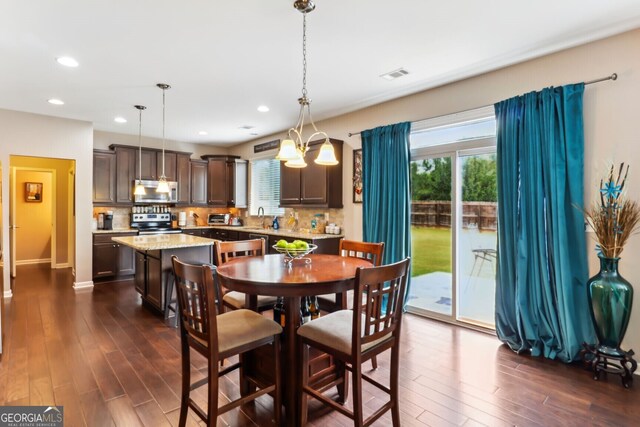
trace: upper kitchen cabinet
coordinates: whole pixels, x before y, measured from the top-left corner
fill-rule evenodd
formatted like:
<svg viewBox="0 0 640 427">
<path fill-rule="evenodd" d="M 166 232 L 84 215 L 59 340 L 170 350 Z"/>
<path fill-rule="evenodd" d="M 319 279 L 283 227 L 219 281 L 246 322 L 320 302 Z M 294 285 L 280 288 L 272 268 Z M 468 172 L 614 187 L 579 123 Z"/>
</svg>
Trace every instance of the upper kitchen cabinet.
<svg viewBox="0 0 640 427">
<path fill-rule="evenodd" d="M 140 163 L 142 180 L 159 180 L 163 170 L 163 154 L 161 150 L 153 149 L 141 149 L 141 162 L 136 162 L 136 170 Z M 165 175 L 168 181 L 177 181 L 177 154 L 174 152 L 167 152 L 165 149 L 164 158 L 164 167 Z"/>
<path fill-rule="evenodd" d="M 177 204 L 185 205 L 190 203 L 191 195 L 191 180 L 190 155 L 185 153 L 176 153 L 176 180 L 178 184 L 178 200 Z"/>
<path fill-rule="evenodd" d="M 115 204 L 116 198 L 116 155 L 113 151 L 103 150 L 94 150 L 93 155 L 93 203 L 96 204 L 110 205 Z"/>
<path fill-rule="evenodd" d="M 201 158 L 207 161 L 207 203 L 211 206 L 227 207 L 246 208 L 248 204 L 247 193 L 247 161 L 243 160 L 236 156 L 212 155 L 206 155 Z"/>
<path fill-rule="evenodd" d="M 343 141 L 331 139 L 339 164 L 334 166 L 326 166 L 318 165 L 314 161 L 324 140 L 314 141 L 309 144 L 309 149 L 305 157 L 308 166 L 301 168 L 291 168 L 281 165 L 281 172 L 280 205 L 288 207 L 311 207 L 342 208 L 342 179 Z"/>
<path fill-rule="evenodd" d="M 207 205 L 208 198 L 207 191 L 207 174 L 208 162 L 200 160 L 190 160 L 190 204 L 195 205 Z"/>
<path fill-rule="evenodd" d="M 135 166 L 137 149 L 130 147 L 115 147 L 117 171 L 116 169 L 116 204 L 130 204 L 134 202 L 133 195 L 133 182 L 135 178 L 136 167 Z"/>
</svg>

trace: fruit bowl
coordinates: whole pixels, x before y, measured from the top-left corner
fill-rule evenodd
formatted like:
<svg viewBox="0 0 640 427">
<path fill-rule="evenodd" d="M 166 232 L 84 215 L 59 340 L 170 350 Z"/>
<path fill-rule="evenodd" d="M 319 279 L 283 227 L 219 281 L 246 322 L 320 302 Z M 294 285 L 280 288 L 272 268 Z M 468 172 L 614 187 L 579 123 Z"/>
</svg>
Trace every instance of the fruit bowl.
<svg viewBox="0 0 640 427">
<path fill-rule="evenodd" d="M 305 256 L 314 251 L 318 246 L 313 244 L 308 244 L 308 247 L 302 248 L 290 248 L 274 245 L 271 247 L 277 251 L 277 252 L 285 255 L 284 261 L 290 268 L 293 261 L 298 259 L 304 260 L 306 264 L 311 264 L 311 258 L 305 258 Z"/>
</svg>

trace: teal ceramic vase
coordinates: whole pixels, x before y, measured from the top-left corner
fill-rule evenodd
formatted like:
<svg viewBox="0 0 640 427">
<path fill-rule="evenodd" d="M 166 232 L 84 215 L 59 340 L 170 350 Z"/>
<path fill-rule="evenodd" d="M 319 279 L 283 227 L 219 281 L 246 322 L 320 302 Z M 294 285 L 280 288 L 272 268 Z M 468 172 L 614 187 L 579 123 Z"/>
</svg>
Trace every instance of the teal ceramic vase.
<svg viewBox="0 0 640 427">
<path fill-rule="evenodd" d="M 600 271 L 587 282 L 588 297 L 591 309 L 591 315 L 599 342 L 598 351 L 606 355 L 621 357 L 626 353 L 620 347 L 629 323 L 633 299 L 633 286 L 618 273 L 618 262 L 620 258 L 610 258 L 600 257 Z"/>
</svg>

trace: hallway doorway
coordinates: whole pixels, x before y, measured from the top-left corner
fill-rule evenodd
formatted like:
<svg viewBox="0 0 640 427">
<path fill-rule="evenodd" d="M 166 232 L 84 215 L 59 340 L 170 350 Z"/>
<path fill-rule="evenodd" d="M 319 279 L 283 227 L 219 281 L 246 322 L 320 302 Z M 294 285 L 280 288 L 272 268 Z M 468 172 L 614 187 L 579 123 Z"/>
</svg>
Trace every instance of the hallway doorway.
<svg viewBox="0 0 640 427">
<path fill-rule="evenodd" d="M 46 264 L 51 269 L 74 267 L 73 263 L 75 252 L 74 242 L 75 216 L 74 208 L 75 179 L 75 161 L 63 159 L 16 156 L 10 156 L 10 192 L 9 225 L 11 251 L 10 264 L 11 278 L 16 277 L 17 265 Z"/>
</svg>

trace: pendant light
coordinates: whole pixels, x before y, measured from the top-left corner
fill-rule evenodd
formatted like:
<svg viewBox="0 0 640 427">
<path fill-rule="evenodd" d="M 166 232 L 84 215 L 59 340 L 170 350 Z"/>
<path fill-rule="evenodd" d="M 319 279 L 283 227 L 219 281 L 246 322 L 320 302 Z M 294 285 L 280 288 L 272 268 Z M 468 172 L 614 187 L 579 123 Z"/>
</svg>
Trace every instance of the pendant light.
<svg viewBox="0 0 640 427">
<path fill-rule="evenodd" d="M 161 83 L 156 84 L 162 91 L 162 156 L 162 173 L 159 179 L 158 184 L 156 191 L 158 193 L 169 193 L 170 191 L 165 174 L 165 106 L 166 108 L 165 100 L 165 94 L 166 90 L 171 88 L 171 86 L 167 84 Z"/>
<path fill-rule="evenodd" d="M 141 131 L 142 115 L 142 111 L 146 109 L 146 107 L 141 105 L 135 105 L 134 107 L 139 110 L 139 133 L 138 137 L 139 147 L 139 151 L 138 155 L 139 159 L 139 177 L 134 191 L 134 195 L 145 195 L 146 193 L 145 188 L 142 183 L 141 174 L 141 163 L 142 159 L 141 154 Z"/>
<path fill-rule="evenodd" d="M 315 161 L 315 163 L 322 165 L 337 165 L 338 161 L 336 158 L 334 149 L 326 133 L 318 130 L 314 122 L 311 113 L 310 106 L 311 100 L 307 97 L 306 80 L 307 63 L 306 54 L 306 15 L 315 9 L 315 3 L 311 0 L 298 0 L 294 2 L 294 8 L 303 14 L 303 79 L 302 96 L 298 100 L 300 107 L 298 120 L 295 126 L 288 131 L 288 137 L 281 142 L 280 149 L 276 158 L 285 161 L 285 166 L 296 168 L 303 168 L 307 166 L 304 158 L 309 148 L 309 143 L 317 136 L 323 136 L 325 140 Z M 305 142 L 302 134 L 305 120 L 307 115 L 314 132 Z"/>
</svg>

